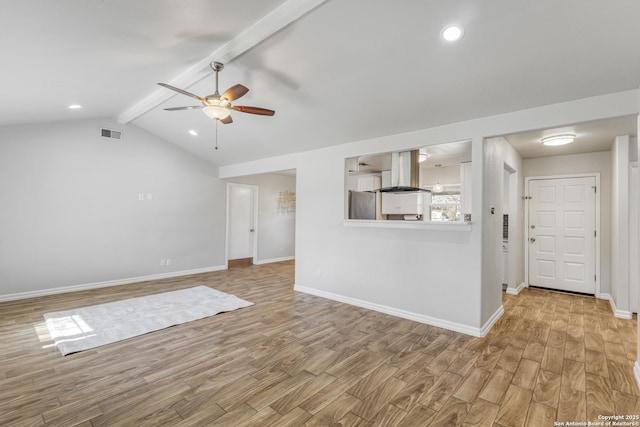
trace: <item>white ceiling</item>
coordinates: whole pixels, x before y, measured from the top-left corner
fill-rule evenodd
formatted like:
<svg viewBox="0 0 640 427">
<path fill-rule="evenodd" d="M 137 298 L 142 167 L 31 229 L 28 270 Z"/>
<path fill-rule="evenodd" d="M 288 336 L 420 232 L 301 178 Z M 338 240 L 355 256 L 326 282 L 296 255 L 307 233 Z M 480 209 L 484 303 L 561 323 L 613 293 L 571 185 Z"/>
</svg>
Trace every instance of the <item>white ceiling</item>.
<svg viewBox="0 0 640 427">
<path fill-rule="evenodd" d="M 419 148 L 420 154 L 426 154 L 427 158 L 420 162 L 420 169 L 426 169 L 438 167 L 457 166 L 461 163 L 472 161 L 472 146 L 471 141 L 460 141 L 433 145 L 425 147 Z M 387 152 L 368 155 L 358 156 L 359 166 L 358 172 L 352 174 L 360 174 L 377 173 L 382 171 L 391 169 L 391 152 Z"/>
<path fill-rule="evenodd" d="M 531 158 L 594 152 L 609 151 L 617 135 L 637 135 L 637 116 L 631 116 L 623 117 L 569 125 L 557 128 L 531 131 L 512 135 L 506 135 L 505 139 L 520 153 L 523 158 Z M 561 146 L 544 146 L 541 140 L 545 137 L 560 134 L 572 134 L 577 137 L 573 143 Z"/>
<path fill-rule="evenodd" d="M 236 104 L 276 109 L 274 118 L 234 113 L 234 124 L 218 126 L 219 150 L 212 150 L 216 124 L 198 111 L 163 112 L 166 106 L 195 105 L 189 97 L 177 95 L 132 122 L 217 165 L 221 165 L 321 147 L 602 94 L 638 88 L 640 84 L 640 58 L 638 54 L 640 2 L 633 0 L 590 1 L 578 0 L 484 0 L 452 0 L 445 2 L 406 0 L 400 3 L 380 0 L 329 0 L 230 62 L 219 77 L 223 89 L 240 82 L 252 90 Z M 281 5 L 310 2 L 306 0 L 246 0 L 238 3 L 219 0 L 31 0 L 13 3 L 0 14 L 2 60 L 3 101 L 0 106 L 0 125 L 97 117 L 117 117 L 158 90 L 157 82 L 170 82 Z M 438 37 L 442 28 L 453 21 L 464 25 L 465 36 L 459 43 L 446 44 Z M 213 78 L 209 77 L 184 89 L 202 96 L 213 92 Z M 78 112 L 65 109 L 72 102 L 86 106 Z M 197 138 L 187 134 L 189 128 L 199 131 Z"/>
</svg>

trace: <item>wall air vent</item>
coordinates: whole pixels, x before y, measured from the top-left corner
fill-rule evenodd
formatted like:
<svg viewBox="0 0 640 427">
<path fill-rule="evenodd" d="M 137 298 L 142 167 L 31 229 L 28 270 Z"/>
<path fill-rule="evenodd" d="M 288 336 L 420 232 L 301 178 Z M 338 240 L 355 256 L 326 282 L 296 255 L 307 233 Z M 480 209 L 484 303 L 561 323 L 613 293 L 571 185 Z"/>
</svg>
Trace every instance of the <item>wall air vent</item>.
<svg viewBox="0 0 640 427">
<path fill-rule="evenodd" d="M 100 128 L 100 133 L 101 137 L 105 138 L 118 140 L 122 140 L 123 136 L 123 132 L 119 130 L 115 130 L 104 128 Z"/>
</svg>

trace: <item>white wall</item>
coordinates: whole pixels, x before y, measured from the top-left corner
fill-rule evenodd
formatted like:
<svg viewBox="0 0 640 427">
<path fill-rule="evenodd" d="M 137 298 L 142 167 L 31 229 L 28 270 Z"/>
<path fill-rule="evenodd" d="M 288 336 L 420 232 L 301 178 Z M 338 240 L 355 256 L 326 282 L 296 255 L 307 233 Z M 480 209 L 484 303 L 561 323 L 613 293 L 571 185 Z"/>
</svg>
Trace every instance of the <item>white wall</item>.
<svg viewBox="0 0 640 427">
<path fill-rule="evenodd" d="M 483 223 L 482 258 L 482 304 L 483 318 L 487 318 L 498 309 L 501 302 L 503 262 L 502 253 L 502 235 L 503 213 L 510 212 L 509 258 L 510 262 L 509 268 L 508 289 L 510 293 L 517 293 L 524 276 L 522 260 L 523 234 L 522 211 L 521 207 L 522 185 L 522 158 L 503 137 L 485 139 L 484 146 L 483 206 L 485 215 Z M 514 188 L 510 188 L 510 206 L 505 206 L 504 176 L 505 165 L 514 171 Z M 492 208 L 495 213 L 491 213 Z"/>
<path fill-rule="evenodd" d="M 335 147 L 317 151 L 312 155 L 301 156 L 297 177 L 298 189 L 298 200 L 296 243 L 296 285 L 325 293 L 354 299 L 419 315 L 424 315 L 462 325 L 479 326 L 480 308 L 473 301 L 478 299 L 480 290 L 479 263 L 474 262 L 471 236 L 479 231 L 454 232 L 448 231 L 352 228 L 343 224 L 344 159 L 347 155 L 348 147 Z M 470 295 L 469 300 L 459 301 L 459 294 Z M 462 310 L 450 310 L 452 306 L 464 307 Z M 460 270 L 459 265 L 470 266 Z"/>
<path fill-rule="evenodd" d="M 634 364 L 634 374 L 638 387 L 640 387 L 640 324 L 638 324 L 637 331 L 637 358 Z M 637 118 L 637 127 L 636 138 L 634 139 L 635 151 L 635 155 L 636 159 L 640 162 L 640 114 Z M 637 224 L 637 229 L 640 230 L 640 215 L 636 218 Z M 640 175 L 636 181 L 636 188 L 640 188 Z M 640 241 L 640 236 L 635 236 L 636 240 L 637 238 L 636 244 L 639 239 Z M 640 307 L 640 300 L 637 305 Z M 640 94 L 639 96 L 639 103 L 640 101 Z"/>
<path fill-rule="evenodd" d="M 483 208 L 485 219 L 482 223 L 483 232 L 482 237 L 482 312 L 486 313 L 497 310 L 501 304 L 502 280 L 502 215 L 503 209 L 502 205 L 503 197 L 503 159 L 502 150 L 503 138 L 493 138 L 484 141 L 483 198 Z M 476 193 L 474 192 L 472 201 L 476 202 Z"/>
<path fill-rule="evenodd" d="M 523 163 L 525 177 L 589 173 L 600 173 L 600 243 L 601 247 L 600 264 L 600 293 L 611 294 L 611 220 L 611 153 L 608 151 L 584 154 L 525 159 Z"/>
<path fill-rule="evenodd" d="M 416 320 L 429 321 L 437 320 L 443 326 L 470 332 L 483 332 L 501 310 L 501 294 L 491 278 L 491 260 L 483 260 L 483 241 L 488 235 L 487 230 L 494 226 L 486 208 L 493 202 L 490 192 L 483 191 L 485 161 L 484 137 L 559 126 L 567 124 L 638 113 L 640 106 L 638 91 L 630 91 L 446 125 L 439 127 L 350 143 L 306 152 L 221 167 L 221 177 L 226 178 L 293 168 L 297 170 L 296 285 L 308 291 L 330 297 L 340 297 L 353 303 L 364 302 L 373 308 L 396 310 L 399 315 L 415 314 Z M 401 229 L 356 228 L 344 225 L 344 158 L 389 151 L 404 150 L 434 144 L 472 139 L 473 185 L 472 231 L 444 231 Z M 503 164 L 499 164 L 498 184 L 501 188 Z M 503 160 L 497 152 L 494 158 Z M 502 192 L 496 196 L 502 202 Z"/>
<path fill-rule="evenodd" d="M 218 179 L 216 168 L 133 125 L 121 126 L 109 120 L 87 120 L 0 128 L 0 292 L 0 298 L 35 295 L 51 289 L 200 269 L 224 267 L 225 214 L 225 184 Z M 124 130 L 123 141 L 107 141 L 99 136 L 100 126 Z M 152 194 L 152 200 L 138 201 L 138 193 Z M 160 266 L 160 259 L 172 259 L 172 266 Z"/>
<path fill-rule="evenodd" d="M 510 172 L 505 168 L 503 176 L 504 176 L 503 183 L 503 214 L 509 214 L 510 202 L 510 193 L 509 189 L 511 182 L 510 176 Z"/>
<path fill-rule="evenodd" d="M 460 164 L 455 164 L 453 165 L 445 166 L 437 168 L 427 168 L 425 167 L 421 168 L 420 185 L 432 185 L 437 183 L 444 184 L 460 184 Z"/>
<path fill-rule="evenodd" d="M 629 305 L 630 312 L 638 313 L 640 304 L 640 267 L 637 262 L 640 258 L 639 246 L 640 238 L 640 216 L 639 212 L 640 198 L 640 175 L 638 169 L 638 163 L 635 159 L 629 170 L 629 261 L 629 294 L 630 298 Z M 631 145 L 636 144 L 635 139 Z"/>
<path fill-rule="evenodd" d="M 611 149 L 611 173 L 612 177 L 611 188 L 611 294 L 614 309 L 630 314 L 629 293 L 629 254 L 630 245 L 629 234 L 629 168 L 630 140 L 629 136 L 620 136 L 615 139 Z"/>
<path fill-rule="evenodd" d="M 524 246 L 525 242 L 524 217 L 524 167 L 522 158 L 503 137 L 487 139 L 487 144 L 494 144 L 497 155 L 494 167 L 493 184 L 488 191 L 495 192 L 496 209 L 499 215 L 497 219 L 497 241 L 492 243 L 498 246 L 496 256 L 500 255 L 502 242 L 502 214 L 509 213 L 509 227 L 508 284 L 507 293 L 517 294 L 525 283 L 524 270 Z M 505 197 L 505 185 L 508 190 L 508 197 Z M 511 172 L 507 176 L 505 170 Z M 509 179 L 508 185 L 504 182 Z"/>
<path fill-rule="evenodd" d="M 229 182 L 254 185 L 259 187 L 257 242 L 257 263 L 263 263 L 279 261 L 286 259 L 293 259 L 295 255 L 295 224 L 296 216 L 295 212 L 285 214 L 277 211 L 277 202 L 280 192 L 287 191 L 296 192 L 296 177 L 277 174 L 261 174 L 256 176 L 239 177 L 227 180 Z"/>
</svg>

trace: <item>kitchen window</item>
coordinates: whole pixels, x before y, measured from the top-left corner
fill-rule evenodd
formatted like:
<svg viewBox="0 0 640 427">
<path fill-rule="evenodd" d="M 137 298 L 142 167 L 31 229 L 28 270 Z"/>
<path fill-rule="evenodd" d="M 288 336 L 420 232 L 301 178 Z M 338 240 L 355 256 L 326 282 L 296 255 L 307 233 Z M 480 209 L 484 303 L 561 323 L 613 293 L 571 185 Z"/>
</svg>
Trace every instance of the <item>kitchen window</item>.
<svg viewBox="0 0 640 427">
<path fill-rule="evenodd" d="M 459 221 L 462 219 L 461 202 L 461 196 L 459 192 L 456 193 L 452 192 L 445 192 L 447 193 L 432 194 L 431 209 L 430 219 L 433 221 Z"/>
<path fill-rule="evenodd" d="M 388 223 L 400 221 L 404 222 L 444 224 L 470 223 L 471 205 L 471 141 L 467 140 L 425 146 L 418 148 L 382 153 L 373 153 L 345 159 L 345 220 L 376 221 Z"/>
</svg>

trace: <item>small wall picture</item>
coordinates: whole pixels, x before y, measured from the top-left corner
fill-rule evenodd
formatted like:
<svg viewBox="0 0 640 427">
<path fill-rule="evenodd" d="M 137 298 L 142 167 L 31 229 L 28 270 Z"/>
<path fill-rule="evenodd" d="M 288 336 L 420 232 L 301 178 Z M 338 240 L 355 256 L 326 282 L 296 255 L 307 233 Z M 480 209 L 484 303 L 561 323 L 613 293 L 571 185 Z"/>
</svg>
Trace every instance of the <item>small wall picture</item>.
<svg viewBox="0 0 640 427">
<path fill-rule="evenodd" d="M 279 193 L 277 200 L 277 214 L 287 215 L 295 212 L 296 208 L 296 196 L 295 198 L 296 193 L 286 190 Z"/>
</svg>

